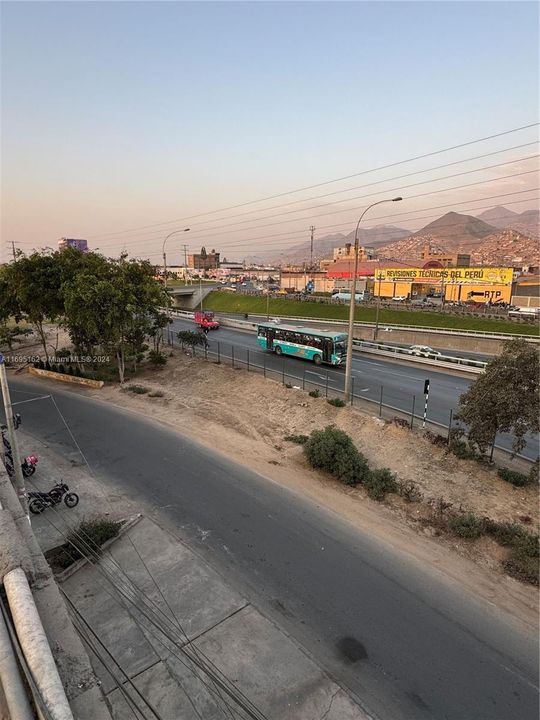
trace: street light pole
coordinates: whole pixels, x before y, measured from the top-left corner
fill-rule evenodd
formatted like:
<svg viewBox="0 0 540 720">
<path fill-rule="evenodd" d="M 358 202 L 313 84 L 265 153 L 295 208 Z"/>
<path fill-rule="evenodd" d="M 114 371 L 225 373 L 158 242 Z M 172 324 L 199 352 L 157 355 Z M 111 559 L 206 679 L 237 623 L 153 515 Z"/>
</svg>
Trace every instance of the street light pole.
<svg viewBox="0 0 540 720">
<path fill-rule="evenodd" d="M 379 283 L 377 299 L 376 308 L 376 313 L 374 333 L 373 339 L 374 343 L 377 340 L 379 323 L 380 297 L 381 299 L 381 284 L 383 277 L 382 272 L 380 269 L 378 274 L 377 279 Z"/>
<path fill-rule="evenodd" d="M 402 201 L 401 197 L 382 200 L 374 203 L 365 208 L 358 221 L 355 232 L 354 257 L 354 269 L 351 286 L 351 296 L 349 310 L 348 337 L 345 374 L 345 400 L 349 398 L 351 392 L 352 378 L 352 363 L 353 341 L 355 303 L 358 260 L 359 243 L 358 232 L 361 221 L 369 209 L 377 205 L 388 202 L 393 202 Z"/>
<path fill-rule="evenodd" d="M 167 240 L 173 235 L 182 232 L 186 232 L 190 230 L 190 228 L 184 228 L 182 229 L 173 231 L 166 236 L 163 242 L 162 249 L 163 265 L 164 275 L 164 279 L 165 287 L 167 287 L 167 266 L 166 253 L 165 248 Z"/>
</svg>

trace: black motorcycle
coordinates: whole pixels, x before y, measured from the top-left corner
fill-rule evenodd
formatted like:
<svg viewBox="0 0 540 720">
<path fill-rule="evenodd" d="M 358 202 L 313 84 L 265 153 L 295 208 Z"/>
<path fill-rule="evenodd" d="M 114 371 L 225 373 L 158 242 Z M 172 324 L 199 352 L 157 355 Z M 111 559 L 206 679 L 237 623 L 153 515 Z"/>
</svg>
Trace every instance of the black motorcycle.
<svg viewBox="0 0 540 720">
<path fill-rule="evenodd" d="M 48 507 L 52 507 L 59 504 L 63 500 L 65 504 L 68 508 L 73 508 L 78 504 L 79 498 L 77 494 L 69 491 L 69 488 L 66 483 L 60 482 L 55 485 L 49 492 L 28 492 L 29 510 L 34 514 L 40 514 Z"/>
</svg>

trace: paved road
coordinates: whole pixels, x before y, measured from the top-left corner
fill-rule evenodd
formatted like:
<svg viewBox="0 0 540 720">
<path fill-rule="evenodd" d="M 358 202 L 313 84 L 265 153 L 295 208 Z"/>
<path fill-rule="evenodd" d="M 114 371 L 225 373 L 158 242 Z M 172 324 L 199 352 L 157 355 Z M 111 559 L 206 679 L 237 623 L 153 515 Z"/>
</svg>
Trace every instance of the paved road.
<svg viewBox="0 0 540 720">
<path fill-rule="evenodd" d="M 384 403 L 407 413 L 412 412 L 414 402 L 415 415 L 422 417 L 424 402 L 423 388 L 425 379 L 430 379 L 430 389 L 427 419 L 442 425 L 440 432 L 446 435 L 450 419 L 450 410 L 455 415 L 457 411 L 459 396 L 466 391 L 473 380 L 466 376 L 454 375 L 433 369 L 429 366 L 395 362 L 384 357 L 355 352 L 353 362 L 354 394 L 378 404 L 382 393 Z M 344 367 L 315 366 L 311 363 L 297 358 L 279 358 L 270 352 L 262 350 L 257 343 L 256 333 L 222 327 L 217 331 L 211 331 L 208 335 L 210 349 L 216 352 L 219 342 L 221 358 L 230 358 L 232 353 L 231 346 L 235 346 L 235 362 L 247 363 L 247 349 L 251 364 L 264 365 L 277 378 L 281 378 L 284 364 L 290 383 L 294 379 L 301 384 L 312 382 L 321 384 L 324 393 L 327 371 L 329 379 L 329 392 L 344 389 Z M 528 437 L 528 446 L 521 452 L 524 456 L 534 459 L 539 455 L 538 439 Z M 173 336 L 178 330 L 195 329 L 194 323 L 188 320 L 174 319 L 172 326 Z M 497 438 L 497 445 L 507 449 L 511 448 L 512 438 L 506 434 L 500 434 Z"/>
<path fill-rule="evenodd" d="M 29 393 L 53 392 L 61 410 L 91 465 L 106 479 L 114 493 L 118 487 L 157 506 L 192 544 L 244 591 L 305 646 L 328 671 L 361 697 L 368 709 L 385 720 L 537 720 L 537 642 L 534 633 L 526 633 L 512 619 L 444 584 L 435 573 L 341 521 L 338 517 L 168 429 L 126 411 L 33 380 L 12 381 L 13 400 L 30 399 Z M 72 442 L 49 400 L 20 404 L 25 429 L 74 458 Z"/>
</svg>

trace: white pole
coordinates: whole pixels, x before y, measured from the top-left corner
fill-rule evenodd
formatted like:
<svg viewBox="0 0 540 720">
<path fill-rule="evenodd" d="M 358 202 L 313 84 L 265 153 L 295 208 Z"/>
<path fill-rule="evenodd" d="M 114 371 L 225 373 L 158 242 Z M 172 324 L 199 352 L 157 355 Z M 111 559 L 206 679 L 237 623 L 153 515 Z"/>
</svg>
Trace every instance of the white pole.
<svg viewBox="0 0 540 720">
<path fill-rule="evenodd" d="M 55 662 L 24 571 L 20 568 L 16 568 L 5 575 L 3 579 L 4 586 L 18 639 L 31 672 L 50 716 L 54 720 L 74 720 Z"/>
</svg>

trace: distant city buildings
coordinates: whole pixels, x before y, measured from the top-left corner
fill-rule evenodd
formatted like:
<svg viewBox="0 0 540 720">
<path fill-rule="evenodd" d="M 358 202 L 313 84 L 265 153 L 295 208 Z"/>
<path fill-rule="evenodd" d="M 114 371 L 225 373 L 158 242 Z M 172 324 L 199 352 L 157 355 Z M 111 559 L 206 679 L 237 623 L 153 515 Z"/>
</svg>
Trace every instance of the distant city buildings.
<svg viewBox="0 0 540 720">
<path fill-rule="evenodd" d="M 58 240 L 58 249 L 63 250 L 69 248 L 73 248 L 81 251 L 82 252 L 88 252 L 88 244 L 87 240 L 83 239 L 66 238 L 62 238 Z"/>
<path fill-rule="evenodd" d="M 431 247 L 428 243 L 421 252 L 421 260 L 424 261 L 423 268 L 450 267 L 470 267 L 471 255 L 466 253 L 442 253 L 432 252 Z"/>
</svg>

